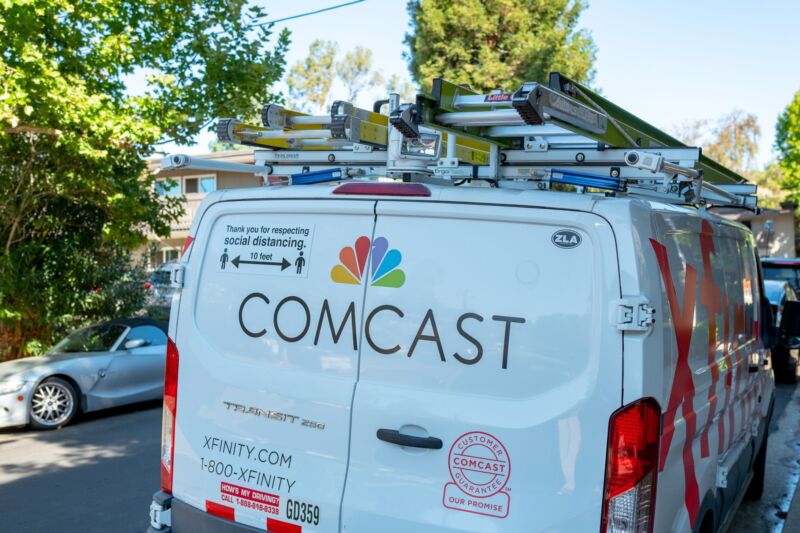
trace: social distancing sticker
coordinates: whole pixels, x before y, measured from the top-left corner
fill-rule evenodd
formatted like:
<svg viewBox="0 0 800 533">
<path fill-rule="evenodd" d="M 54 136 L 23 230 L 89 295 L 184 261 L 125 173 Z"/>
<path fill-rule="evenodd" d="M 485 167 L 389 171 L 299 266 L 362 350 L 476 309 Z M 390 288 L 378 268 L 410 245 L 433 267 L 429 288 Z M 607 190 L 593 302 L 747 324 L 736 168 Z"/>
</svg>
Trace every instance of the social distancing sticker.
<svg viewBox="0 0 800 533">
<path fill-rule="evenodd" d="M 217 231 L 214 255 L 218 272 L 227 273 L 237 273 L 291 277 L 306 277 L 310 264 L 314 225 L 302 223 L 269 224 L 253 223 L 254 217 L 241 217 L 240 219 L 230 218 L 222 222 L 221 232 Z"/>
</svg>

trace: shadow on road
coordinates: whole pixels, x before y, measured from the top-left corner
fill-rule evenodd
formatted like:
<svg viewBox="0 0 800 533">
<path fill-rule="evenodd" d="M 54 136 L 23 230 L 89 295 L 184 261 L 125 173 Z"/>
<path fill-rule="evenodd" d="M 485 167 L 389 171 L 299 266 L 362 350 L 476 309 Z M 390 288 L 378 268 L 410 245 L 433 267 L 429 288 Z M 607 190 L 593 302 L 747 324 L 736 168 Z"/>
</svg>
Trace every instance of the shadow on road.
<svg viewBox="0 0 800 533">
<path fill-rule="evenodd" d="M 0 513 L 3 532 L 101 532 L 140 533 L 146 529 L 150 496 L 159 488 L 159 463 L 161 402 L 157 401 L 84 415 L 65 428 L 52 431 L 36 431 L 21 429 L 0 431 Z"/>
</svg>

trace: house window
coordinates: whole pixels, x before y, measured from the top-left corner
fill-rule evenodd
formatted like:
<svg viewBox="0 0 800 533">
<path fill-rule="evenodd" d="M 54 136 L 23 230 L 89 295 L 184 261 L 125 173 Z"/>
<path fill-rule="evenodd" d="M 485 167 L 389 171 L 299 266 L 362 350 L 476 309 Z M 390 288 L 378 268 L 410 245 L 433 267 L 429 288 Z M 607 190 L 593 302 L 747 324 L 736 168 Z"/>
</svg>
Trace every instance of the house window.
<svg viewBox="0 0 800 533">
<path fill-rule="evenodd" d="M 175 248 L 169 249 L 162 249 L 162 263 L 165 263 L 173 261 L 177 261 L 179 258 L 179 250 Z"/>
<path fill-rule="evenodd" d="M 181 193 L 181 187 L 180 180 L 166 179 L 168 180 L 158 180 L 156 183 L 156 191 L 158 195 L 163 196 L 179 196 Z"/>
<path fill-rule="evenodd" d="M 216 176 L 199 176 L 197 177 L 190 177 L 184 178 L 184 193 L 188 194 L 195 193 L 208 193 L 216 190 Z"/>
<path fill-rule="evenodd" d="M 199 178 L 200 193 L 208 193 L 212 192 L 216 190 L 216 176 L 205 176 Z"/>
<path fill-rule="evenodd" d="M 186 194 L 193 193 L 198 193 L 198 178 L 185 178 L 184 183 L 184 190 Z"/>
</svg>

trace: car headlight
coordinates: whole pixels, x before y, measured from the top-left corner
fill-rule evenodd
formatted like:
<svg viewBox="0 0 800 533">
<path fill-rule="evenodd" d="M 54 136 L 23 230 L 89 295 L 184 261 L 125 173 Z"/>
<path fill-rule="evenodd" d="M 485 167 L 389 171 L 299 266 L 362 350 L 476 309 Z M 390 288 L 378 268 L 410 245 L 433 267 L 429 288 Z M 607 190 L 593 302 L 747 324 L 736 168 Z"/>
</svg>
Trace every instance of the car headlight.
<svg viewBox="0 0 800 533">
<path fill-rule="evenodd" d="M 0 395 L 4 394 L 8 394 L 17 392 L 23 388 L 26 382 L 20 381 L 5 381 L 0 383 Z"/>
</svg>

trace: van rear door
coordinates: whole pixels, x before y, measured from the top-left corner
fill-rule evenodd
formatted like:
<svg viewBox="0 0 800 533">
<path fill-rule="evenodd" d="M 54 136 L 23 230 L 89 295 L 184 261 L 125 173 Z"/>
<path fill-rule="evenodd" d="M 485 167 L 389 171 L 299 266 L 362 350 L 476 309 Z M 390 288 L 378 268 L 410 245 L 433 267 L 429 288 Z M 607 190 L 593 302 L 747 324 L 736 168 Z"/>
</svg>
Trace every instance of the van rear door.
<svg viewBox="0 0 800 533">
<path fill-rule="evenodd" d="M 370 260 L 359 379 L 354 400 L 349 469 L 342 511 L 342 531 L 421 532 L 472 532 L 596 531 L 600 524 L 609 415 L 621 406 L 622 336 L 611 320 L 611 303 L 621 296 L 614 235 L 604 218 L 585 212 L 531 208 L 414 202 L 380 201 Z"/>
<path fill-rule="evenodd" d="M 356 243 L 359 252 L 372 235 L 374 223 L 374 201 L 256 200 L 214 203 L 203 215 L 185 271 L 185 284 L 178 311 L 176 344 L 180 353 L 173 486 L 173 497 L 214 515 L 269 531 L 338 532 L 340 507 L 348 457 L 350 414 L 357 369 L 358 328 L 361 322 L 364 290 L 354 284 L 331 282 L 331 267 L 340 261 L 354 269 L 363 268 L 354 253 L 341 252 L 343 235 L 364 238 Z"/>
</svg>

